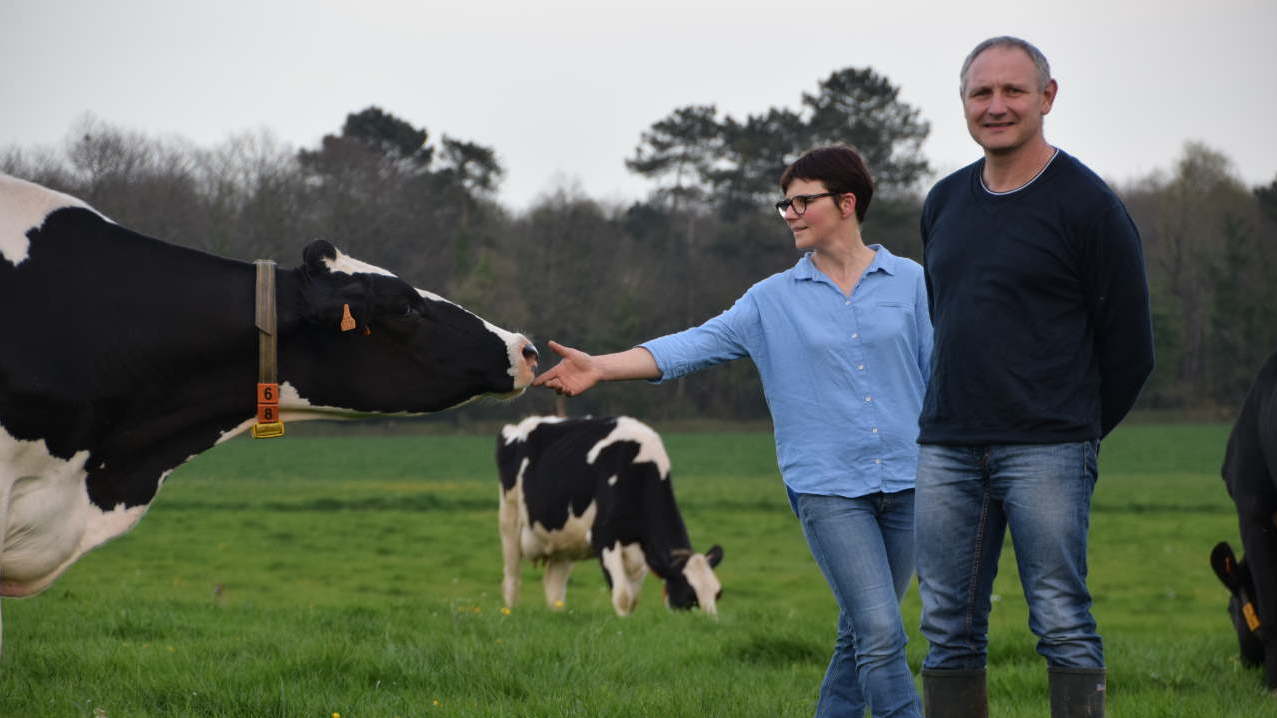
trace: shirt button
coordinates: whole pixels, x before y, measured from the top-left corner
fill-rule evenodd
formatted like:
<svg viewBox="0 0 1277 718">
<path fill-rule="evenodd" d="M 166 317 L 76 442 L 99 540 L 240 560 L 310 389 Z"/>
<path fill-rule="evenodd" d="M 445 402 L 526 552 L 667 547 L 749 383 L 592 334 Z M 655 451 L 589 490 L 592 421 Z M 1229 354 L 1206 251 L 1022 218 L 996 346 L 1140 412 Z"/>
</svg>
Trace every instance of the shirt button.
<svg viewBox="0 0 1277 718">
<path fill-rule="evenodd" d="M 875 459 L 874 462 L 876 464 L 880 464 L 882 463 L 881 459 Z"/>
<path fill-rule="evenodd" d="M 858 331 L 857 333 L 853 333 L 852 336 L 853 339 L 858 339 L 859 337 Z"/>
<path fill-rule="evenodd" d="M 858 370 L 864 370 L 865 366 L 864 364 L 860 364 L 857 366 Z"/>
<path fill-rule="evenodd" d="M 875 433 L 875 434 L 879 432 L 879 430 L 877 427 L 873 427 L 875 428 L 872 428 L 871 433 Z"/>
<path fill-rule="evenodd" d="M 850 305 L 851 302 L 849 301 L 845 301 L 844 304 L 846 305 Z"/>
<path fill-rule="evenodd" d="M 872 401 L 872 397 L 870 396 L 866 396 L 865 399 L 866 402 L 870 402 Z"/>
</svg>

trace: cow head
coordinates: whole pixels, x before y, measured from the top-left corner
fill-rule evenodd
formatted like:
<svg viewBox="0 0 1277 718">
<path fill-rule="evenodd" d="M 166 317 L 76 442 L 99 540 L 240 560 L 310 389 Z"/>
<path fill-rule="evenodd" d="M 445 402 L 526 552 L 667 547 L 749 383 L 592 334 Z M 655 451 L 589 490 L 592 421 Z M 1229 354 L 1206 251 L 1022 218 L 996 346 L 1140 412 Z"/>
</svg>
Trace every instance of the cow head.
<svg viewBox="0 0 1277 718">
<path fill-rule="evenodd" d="M 664 595 L 667 606 L 672 609 L 688 610 L 698 606 L 708 614 L 717 615 L 716 603 L 722 594 L 722 587 L 713 570 L 722 561 L 723 553 L 721 546 L 716 545 L 703 554 L 687 552 L 675 555 L 671 574 L 664 587 Z"/>
<path fill-rule="evenodd" d="M 1259 632 L 1273 630 L 1261 625 L 1253 600 L 1255 588 L 1246 560 L 1237 561 L 1230 545 L 1226 542 L 1220 542 L 1213 548 L 1210 558 L 1211 565 L 1217 576 L 1230 592 L 1228 610 L 1238 636 L 1242 665 L 1253 666 L 1263 665 L 1265 661 L 1265 648 Z"/>
<path fill-rule="evenodd" d="M 320 239 L 304 248 L 304 264 L 296 270 L 300 280 L 300 306 L 291 328 L 281 316 L 280 379 L 291 384 L 309 407 L 338 407 L 363 412 L 432 412 L 456 406 L 483 395 L 515 396 L 530 383 L 537 361 L 537 351 L 525 337 L 499 328 L 443 297 L 414 288 L 388 271 L 346 256 L 329 243 Z M 295 343 L 300 351 L 289 351 L 289 343 Z M 290 407 L 282 406 L 286 417 Z"/>
</svg>

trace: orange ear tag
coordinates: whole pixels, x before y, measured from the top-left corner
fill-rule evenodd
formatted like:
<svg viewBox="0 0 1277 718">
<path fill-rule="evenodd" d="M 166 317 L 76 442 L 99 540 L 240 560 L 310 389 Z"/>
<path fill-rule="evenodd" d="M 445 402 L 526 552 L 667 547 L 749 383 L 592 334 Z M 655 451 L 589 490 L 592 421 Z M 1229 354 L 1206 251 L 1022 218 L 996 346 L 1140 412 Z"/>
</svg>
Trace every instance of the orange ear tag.
<svg viewBox="0 0 1277 718">
<path fill-rule="evenodd" d="M 349 304 L 343 304 L 343 312 L 340 324 L 340 330 L 343 332 L 347 332 L 356 328 L 356 322 L 351 313 L 350 310 Z"/>
</svg>

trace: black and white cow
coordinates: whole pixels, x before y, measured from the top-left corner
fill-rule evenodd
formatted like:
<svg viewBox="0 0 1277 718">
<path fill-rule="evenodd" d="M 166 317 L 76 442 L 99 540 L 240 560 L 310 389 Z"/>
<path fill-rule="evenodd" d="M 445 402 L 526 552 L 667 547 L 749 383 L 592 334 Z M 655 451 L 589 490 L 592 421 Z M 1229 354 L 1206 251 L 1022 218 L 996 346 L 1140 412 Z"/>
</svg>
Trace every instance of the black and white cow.
<svg viewBox="0 0 1277 718">
<path fill-rule="evenodd" d="M 77 199 L 7 175 L 0 175 L 0 392 L 0 596 L 19 597 L 40 593 L 85 552 L 129 530 L 143 516 L 169 472 L 199 453 L 246 430 L 256 421 L 259 348 L 255 318 L 256 266 L 165 243 L 120 227 Z M 276 272 L 278 411 L 283 421 L 439 411 L 484 395 L 515 396 L 530 383 L 537 352 L 523 336 L 500 329 L 437 295 L 418 290 L 386 271 L 350 258 L 322 240 L 306 246 L 301 266 Z"/>
<path fill-rule="evenodd" d="M 722 548 L 716 545 L 704 554 L 694 553 L 671 486 L 669 457 L 657 432 L 630 417 L 592 418 L 529 417 L 516 425 L 504 426 L 498 438 L 496 455 L 501 484 L 499 520 L 504 562 L 503 597 L 507 607 L 513 607 L 519 595 L 521 558 L 545 564 L 544 585 L 547 604 L 556 609 L 564 606 L 568 577 L 574 562 L 597 556 L 611 590 L 614 609 L 621 616 L 632 613 L 648 568 L 665 581 L 665 601 L 670 608 L 689 609 L 696 606 L 714 615 L 722 587 L 712 568 L 722 560 Z"/>
<path fill-rule="evenodd" d="M 1248 663 L 1264 663 L 1267 688 L 1277 690 L 1277 356 L 1276 352 L 1264 364 L 1249 392 L 1230 436 L 1221 473 L 1237 509 L 1244 560 L 1236 561 L 1226 544 L 1219 544 L 1212 555 L 1212 565 L 1232 594 L 1230 609 L 1238 632 L 1243 660 Z"/>
</svg>

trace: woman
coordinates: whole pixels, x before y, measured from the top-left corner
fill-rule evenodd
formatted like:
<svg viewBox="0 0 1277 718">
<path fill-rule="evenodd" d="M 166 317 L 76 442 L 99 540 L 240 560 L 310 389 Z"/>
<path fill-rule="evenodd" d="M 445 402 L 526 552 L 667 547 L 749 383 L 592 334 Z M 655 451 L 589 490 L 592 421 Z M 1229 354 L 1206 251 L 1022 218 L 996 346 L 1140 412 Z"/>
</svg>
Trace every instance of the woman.
<svg viewBox="0 0 1277 718">
<path fill-rule="evenodd" d="M 840 606 L 838 640 L 821 689 L 816 716 L 862 716 L 867 705 L 875 717 L 921 715 L 905 652 L 906 639 L 898 604 L 914 572 L 913 493 L 917 454 L 917 419 L 928 378 L 932 338 L 923 273 L 919 264 L 862 241 L 861 227 L 873 193 L 873 183 L 862 157 L 846 146 L 813 149 L 789 166 L 779 180 L 785 199 L 776 204 L 803 255 L 792 268 L 755 284 L 728 310 L 700 326 L 643 343 L 625 352 L 595 356 L 550 341 L 561 362 L 533 382 L 573 397 L 601 381 L 635 379 L 670 380 L 728 360 L 749 356 L 758 367 L 775 429 L 776 450 L 782 477 L 811 549 Z"/>
</svg>

